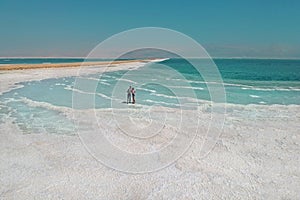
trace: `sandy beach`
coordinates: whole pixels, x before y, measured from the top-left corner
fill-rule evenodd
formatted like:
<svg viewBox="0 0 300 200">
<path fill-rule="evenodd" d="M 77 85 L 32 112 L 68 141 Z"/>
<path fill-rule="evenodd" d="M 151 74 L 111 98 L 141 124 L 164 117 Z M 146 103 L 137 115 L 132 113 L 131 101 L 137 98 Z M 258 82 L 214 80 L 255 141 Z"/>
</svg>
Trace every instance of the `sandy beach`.
<svg viewBox="0 0 300 200">
<path fill-rule="evenodd" d="M 126 173 L 114 170 L 98 162 L 86 149 L 77 133 L 66 135 L 58 135 L 45 132 L 33 132 L 24 135 L 22 128 L 12 118 L 8 117 L 0 125 L 0 198 L 5 199 L 30 199 L 34 197 L 40 199 L 182 199 L 299 199 L 300 179 L 299 163 L 300 141 L 299 129 L 300 115 L 300 105 L 227 105 L 224 128 L 214 147 L 206 157 L 200 157 L 201 146 L 206 137 L 204 129 L 210 118 L 210 114 L 207 110 L 207 105 L 203 104 L 199 109 L 200 131 L 193 143 L 185 154 L 171 165 L 156 172 L 137 174 Z M 96 109 L 94 113 L 89 110 L 74 110 L 70 108 L 51 105 L 47 103 L 40 103 L 24 99 L 25 103 L 38 107 L 54 110 L 71 121 L 75 115 L 82 117 L 82 121 L 86 120 L 86 127 L 90 127 L 89 133 L 96 132 L 100 123 L 108 138 L 120 147 L 130 152 L 143 151 L 153 148 L 158 148 L 157 144 L 165 142 L 177 129 L 171 125 L 162 128 L 163 137 L 152 138 L 150 146 L 145 146 L 144 141 L 129 139 L 125 136 L 120 137 L 120 131 L 116 122 L 112 121 L 112 110 Z M 1 83 L 0 94 L 18 87 L 17 83 L 26 81 L 75 76 L 78 72 L 78 68 L 74 67 L 1 71 L 0 76 Z M 96 66 L 85 66 L 84 74 L 100 73 L 109 70 L 135 69 L 145 64 L 144 62 L 134 61 L 129 63 L 116 63 L 114 67 L 108 68 Z M 181 111 L 175 108 L 156 109 L 152 111 L 159 114 L 167 112 L 170 118 Z M 91 119 L 96 115 L 98 124 Z M 186 118 L 192 113 L 185 112 Z M 186 133 L 191 128 L 187 126 Z M 158 118 L 156 123 L 160 123 Z"/>
<path fill-rule="evenodd" d="M 126 60 L 118 61 L 114 60 L 116 61 L 111 61 L 91 62 L 82 62 L 62 63 L 53 63 L 33 64 L 9 64 L 3 65 L 0 67 L 0 71 L 15 70 L 34 69 L 54 68 L 80 67 L 89 66 L 103 66 L 121 64 L 140 62 L 147 62 L 151 60 Z"/>
</svg>

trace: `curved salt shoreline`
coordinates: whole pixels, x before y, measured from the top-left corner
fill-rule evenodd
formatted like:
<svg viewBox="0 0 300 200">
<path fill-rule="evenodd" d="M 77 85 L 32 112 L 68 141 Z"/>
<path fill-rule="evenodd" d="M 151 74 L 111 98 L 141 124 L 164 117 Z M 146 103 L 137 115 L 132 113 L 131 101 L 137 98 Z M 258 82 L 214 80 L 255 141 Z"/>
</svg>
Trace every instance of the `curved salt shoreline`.
<svg viewBox="0 0 300 200">
<path fill-rule="evenodd" d="M 90 65 L 84 66 L 84 70 L 80 67 L 71 67 L 63 68 L 65 67 L 51 68 L 41 68 L 21 70 L 6 70 L 0 71 L 0 78 L 1 82 L 0 87 L 0 95 L 5 92 L 7 92 L 20 86 L 16 85 L 21 82 L 36 81 L 45 79 L 54 78 L 61 78 L 66 77 L 77 76 L 79 71 L 82 75 L 86 75 L 94 73 L 101 73 L 109 71 L 115 71 L 141 67 L 150 60 L 144 60 L 136 61 L 132 61 L 128 61 L 117 64 L 113 64 L 112 67 L 107 67 L 107 62 L 103 63 L 99 66 L 98 64 L 94 66 L 95 65 Z M 152 60 L 153 63 L 156 60 Z"/>
<path fill-rule="evenodd" d="M 0 68 L 0 70 L 6 71 L 11 70 L 17 70 L 36 69 L 55 68 L 61 68 L 76 67 L 93 66 L 97 66 L 121 64 L 125 64 L 133 62 L 142 62 L 147 60 L 127 60 L 125 61 L 111 61 L 91 62 L 81 62 L 61 63 L 51 63 L 31 64 L 10 64 L 2 65 Z"/>
<path fill-rule="evenodd" d="M 298 165 L 299 161 L 300 142 L 299 127 L 299 106 L 266 106 L 255 105 L 251 106 L 233 106 L 243 108 L 242 113 L 227 113 L 224 130 L 213 150 L 204 158 L 199 157 L 204 134 L 199 133 L 189 150 L 178 160 L 170 166 L 154 173 L 136 174 L 127 174 L 113 170 L 99 163 L 87 152 L 79 138 L 75 135 L 62 135 L 42 134 L 35 132 L 24 135 L 17 125 L 8 120 L 4 123 L 0 123 L 0 140 L 1 160 L 6 162 L 1 162 L 0 168 L 1 180 L 0 194 L 4 198 L 17 198 L 44 197 L 50 195 L 56 198 L 87 198 L 85 191 L 89 191 L 88 197 L 93 199 L 101 197 L 105 199 L 118 199 L 126 197 L 133 199 L 137 197 L 143 199 L 180 198 L 184 199 L 187 193 L 198 199 L 219 198 L 221 193 L 223 198 L 241 198 L 245 199 L 280 198 L 297 199 L 299 194 L 297 184 L 300 173 Z M 126 141 L 124 136 L 120 138 L 115 129 L 116 124 L 104 123 L 110 121 L 111 110 L 85 110 L 77 111 L 79 116 L 92 119 L 95 111 L 103 124 L 109 140 L 123 149 L 130 151 L 146 151 L 150 148 L 145 143 L 136 143 L 132 140 Z M 30 99 L 27 103 L 31 106 L 40 106 L 66 113 L 71 118 L 72 109 L 59 107 L 44 103 L 32 102 Z M 207 124 L 209 120 L 208 114 L 200 112 L 202 124 Z M 166 138 L 160 138 L 152 141 L 153 145 L 159 142 L 165 142 Z M 98 130 L 92 125 L 97 125 L 92 122 L 87 124 L 91 131 Z M 165 127 L 165 133 L 172 134 L 173 130 Z M 166 108 L 170 114 L 179 109 Z M 256 115 L 251 115 L 252 111 Z"/>
</svg>

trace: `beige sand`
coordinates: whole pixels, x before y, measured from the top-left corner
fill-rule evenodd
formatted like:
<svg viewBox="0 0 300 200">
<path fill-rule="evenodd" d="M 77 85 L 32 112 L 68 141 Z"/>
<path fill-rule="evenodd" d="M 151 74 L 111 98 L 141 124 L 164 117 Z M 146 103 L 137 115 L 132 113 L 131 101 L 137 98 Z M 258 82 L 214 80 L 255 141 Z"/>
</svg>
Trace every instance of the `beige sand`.
<svg viewBox="0 0 300 200">
<path fill-rule="evenodd" d="M 16 70 L 31 69 L 50 68 L 59 68 L 74 67 L 93 66 L 105 66 L 109 65 L 122 64 L 140 62 L 147 62 L 151 60 L 125 60 L 123 61 L 117 61 L 109 62 L 111 61 L 93 62 L 84 62 L 64 63 L 55 63 L 35 64 L 14 64 L 2 65 L 0 68 L 0 70 Z"/>
</svg>

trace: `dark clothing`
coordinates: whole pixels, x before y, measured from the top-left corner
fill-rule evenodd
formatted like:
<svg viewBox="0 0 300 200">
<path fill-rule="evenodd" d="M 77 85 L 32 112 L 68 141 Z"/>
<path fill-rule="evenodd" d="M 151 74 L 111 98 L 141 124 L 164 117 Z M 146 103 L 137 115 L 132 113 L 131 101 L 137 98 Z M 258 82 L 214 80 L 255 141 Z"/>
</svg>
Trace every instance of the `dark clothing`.
<svg viewBox="0 0 300 200">
<path fill-rule="evenodd" d="M 132 103 L 135 104 L 135 95 L 136 94 L 132 93 Z"/>
<path fill-rule="evenodd" d="M 135 104 L 135 92 L 134 87 L 131 91 L 132 97 L 132 103 Z"/>
</svg>

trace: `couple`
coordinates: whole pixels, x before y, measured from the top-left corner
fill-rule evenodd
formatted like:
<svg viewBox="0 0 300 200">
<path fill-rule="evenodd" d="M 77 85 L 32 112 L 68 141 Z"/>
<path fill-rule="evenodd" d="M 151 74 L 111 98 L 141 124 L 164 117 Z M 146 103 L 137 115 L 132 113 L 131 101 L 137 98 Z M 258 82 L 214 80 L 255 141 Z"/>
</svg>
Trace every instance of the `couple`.
<svg viewBox="0 0 300 200">
<path fill-rule="evenodd" d="M 127 91 L 127 104 L 130 103 L 135 104 L 135 89 L 134 88 L 130 86 Z M 132 101 L 131 103 L 131 99 L 132 97 Z"/>
</svg>

